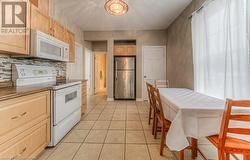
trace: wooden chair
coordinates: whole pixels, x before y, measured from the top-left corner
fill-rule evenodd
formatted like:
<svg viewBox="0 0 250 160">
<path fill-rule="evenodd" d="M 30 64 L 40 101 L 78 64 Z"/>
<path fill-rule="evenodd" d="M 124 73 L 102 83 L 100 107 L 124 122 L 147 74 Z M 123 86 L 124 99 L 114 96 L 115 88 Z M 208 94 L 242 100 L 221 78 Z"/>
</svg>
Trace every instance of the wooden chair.
<svg viewBox="0 0 250 160">
<path fill-rule="evenodd" d="M 241 135 L 250 135 L 250 128 L 233 128 L 229 127 L 229 122 L 233 120 L 233 121 L 250 122 L 250 114 L 232 114 L 232 108 L 236 107 L 249 108 L 250 108 L 250 101 L 239 101 L 227 100 L 227 104 L 224 112 L 219 135 L 215 135 L 207 137 L 210 142 L 217 147 L 218 151 L 218 159 L 221 160 L 229 159 L 230 155 L 230 154 L 234 156 L 234 154 L 240 154 L 244 156 L 244 160 L 250 160 L 250 142 L 248 141 L 237 138 L 235 138 L 228 136 L 228 133 L 236 134 Z"/>
<path fill-rule="evenodd" d="M 148 83 L 146 83 L 148 94 L 149 100 L 149 104 L 150 108 L 149 109 L 149 114 L 148 123 L 150 126 L 151 120 L 152 119 L 153 119 L 153 125 L 154 125 L 155 117 L 154 113 L 155 109 L 154 100 L 153 102 L 153 97 L 152 93 L 153 85 L 152 85 Z M 152 130 L 152 134 L 154 134 L 154 126 L 153 126 Z M 152 118 L 152 113 L 153 113 L 153 117 Z"/>
<path fill-rule="evenodd" d="M 161 157 L 163 155 L 163 151 L 165 144 L 166 132 L 168 131 L 171 124 L 171 122 L 165 118 L 163 111 L 160 95 L 159 90 L 153 87 L 151 91 L 152 91 L 153 99 L 155 107 L 155 124 L 153 125 L 154 127 L 154 137 L 157 138 L 158 127 L 158 123 L 162 124 L 161 125 L 161 130 L 160 128 L 161 134 L 161 140 L 160 149 L 160 153 Z"/>
</svg>

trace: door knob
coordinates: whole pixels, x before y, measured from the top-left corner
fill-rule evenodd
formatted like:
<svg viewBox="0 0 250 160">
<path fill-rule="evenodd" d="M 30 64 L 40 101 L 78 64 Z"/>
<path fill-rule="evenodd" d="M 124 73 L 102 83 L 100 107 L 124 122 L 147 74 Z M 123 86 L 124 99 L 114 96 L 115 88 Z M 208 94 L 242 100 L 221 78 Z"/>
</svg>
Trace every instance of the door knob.
<svg viewBox="0 0 250 160">
<path fill-rule="evenodd" d="M 144 76 L 144 78 L 147 78 L 147 76 Z"/>
</svg>

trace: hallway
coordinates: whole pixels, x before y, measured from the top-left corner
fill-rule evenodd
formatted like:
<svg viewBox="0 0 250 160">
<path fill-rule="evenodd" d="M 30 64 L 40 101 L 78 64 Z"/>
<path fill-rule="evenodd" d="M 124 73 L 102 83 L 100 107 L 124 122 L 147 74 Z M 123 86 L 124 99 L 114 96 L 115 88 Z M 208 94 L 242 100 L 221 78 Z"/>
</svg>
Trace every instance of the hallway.
<svg viewBox="0 0 250 160">
<path fill-rule="evenodd" d="M 38 160 L 172 160 L 176 159 L 175 155 L 166 149 L 162 158 L 159 154 L 159 141 L 160 143 L 159 135 L 157 140 L 154 139 L 151 133 L 151 126 L 148 125 L 148 108 L 147 104 L 143 102 L 127 101 L 123 101 L 107 102 L 104 96 L 95 96 L 90 98 L 89 106 L 89 110 L 87 114 L 83 116 L 81 121 L 62 141 L 57 147 L 48 149 L 42 154 Z"/>
</svg>

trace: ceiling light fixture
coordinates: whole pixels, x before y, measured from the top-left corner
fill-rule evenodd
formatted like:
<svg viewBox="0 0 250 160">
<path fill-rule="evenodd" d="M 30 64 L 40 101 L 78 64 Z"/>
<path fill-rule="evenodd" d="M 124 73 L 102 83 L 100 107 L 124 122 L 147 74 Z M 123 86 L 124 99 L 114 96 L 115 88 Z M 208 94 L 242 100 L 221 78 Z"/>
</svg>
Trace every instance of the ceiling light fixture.
<svg viewBox="0 0 250 160">
<path fill-rule="evenodd" d="M 128 11 L 128 4 L 124 1 L 126 0 L 107 0 L 105 4 L 105 8 L 108 13 L 115 16 L 121 16 L 127 13 Z"/>
</svg>

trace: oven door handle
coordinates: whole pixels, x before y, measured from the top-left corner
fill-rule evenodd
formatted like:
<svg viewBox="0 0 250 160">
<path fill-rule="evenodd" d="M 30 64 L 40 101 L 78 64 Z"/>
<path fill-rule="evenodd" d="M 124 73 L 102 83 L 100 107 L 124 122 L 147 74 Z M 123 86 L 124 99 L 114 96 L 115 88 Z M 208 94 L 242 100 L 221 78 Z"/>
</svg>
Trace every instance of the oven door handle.
<svg viewBox="0 0 250 160">
<path fill-rule="evenodd" d="M 72 92 L 68 94 L 65 95 L 65 103 L 69 103 L 68 102 L 73 100 L 73 99 L 77 98 L 77 91 L 73 91 L 75 92 Z"/>
</svg>

